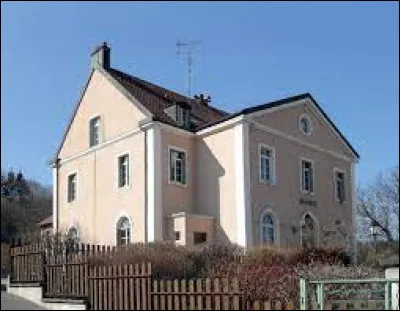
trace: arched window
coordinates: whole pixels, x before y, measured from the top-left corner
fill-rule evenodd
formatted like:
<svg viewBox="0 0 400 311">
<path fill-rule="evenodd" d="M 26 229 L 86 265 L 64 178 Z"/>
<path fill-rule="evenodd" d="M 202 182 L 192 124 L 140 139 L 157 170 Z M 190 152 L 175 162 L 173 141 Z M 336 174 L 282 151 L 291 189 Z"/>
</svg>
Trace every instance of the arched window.
<svg viewBox="0 0 400 311">
<path fill-rule="evenodd" d="M 118 220 L 117 225 L 117 230 L 116 234 L 117 240 L 117 245 L 126 245 L 130 243 L 131 229 L 131 225 L 129 220 L 127 217 L 123 216 Z"/>
<path fill-rule="evenodd" d="M 302 233 L 301 238 L 301 242 L 302 246 L 307 247 L 318 246 L 318 228 L 317 223 L 315 219 L 311 214 L 307 213 L 303 216 L 303 217 L 301 225 L 301 231 Z"/>
<path fill-rule="evenodd" d="M 260 225 L 260 240 L 262 244 L 266 244 L 268 245 L 275 244 L 276 242 L 276 222 L 275 218 L 273 214 L 267 211 L 266 211 L 261 214 Z"/>
</svg>

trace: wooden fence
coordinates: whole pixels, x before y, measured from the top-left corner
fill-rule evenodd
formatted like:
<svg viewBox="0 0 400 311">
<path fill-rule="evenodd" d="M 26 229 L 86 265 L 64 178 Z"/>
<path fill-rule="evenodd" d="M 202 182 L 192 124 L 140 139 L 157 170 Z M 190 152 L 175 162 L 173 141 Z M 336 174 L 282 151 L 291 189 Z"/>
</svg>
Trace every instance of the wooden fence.
<svg viewBox="0 0 400 311">
<path fill-rule="evenodd" d="M 89 289 L 88 302 L 90 310 L 152 310 L 152 299 L 151 295 L 152 289 L 152 285 L 151 264 L 129 264 L 131 265 L 105 266 L 91 267 L 89 275 Z"/>
<path fill-rule="evenodd" d="M 28 245 L 16 247 L 12 247 L 10 250 L 11 260 L 11 268 L 10 281 L 18 283 L 30 283 L 43 282 L 44 278 L 43 272 L 44 268 L 43 262 L 44 258 L 43 245 L 37 244 L 31 244 L 33 245 Z"/>
<path fill-rule="evenodd" d="M 44 297 L 49 298 L 75 298 L 83 299 L 88 297 L 88 266 L 87 255 L 83 254 L 70 254 L 72 255 L 60 256 L 46 256 L 46 261 L 44 265 L 45 270 L 44 289 Z"/>
<path fill-rule="evenodd" d="M 101 261 L 89 263 L 89 257 L 98 254 L 110 256 L 118 255 L 119 250 L 115 248 L 89 245 L 82 245 L 73 249 L 70 253 L 66 252 L 59 254 L 48 250 L 42 245 L 27 245 L 11 248 L 11 283 L 40 282 L 44 288 L 44 296 L 50 298 L 59 298 L 86 299 L 90 310 L 236 310 L 291 310 L 298 309 L 299 301 L 249 301 L 247 293 L 243 291 L 237 279 L 226 279 L 164 280 L 153 280 L 151 264 L 110 265 L 106 266 L 101 265 Z M 384 306 L 380 302 L 365 301 L 326 303 L 325 310 L 364 310 L 379 309 L 384 310 Z M 318 310 L 318 306 L 311 302 L 311 310 Z"/>
</svg>

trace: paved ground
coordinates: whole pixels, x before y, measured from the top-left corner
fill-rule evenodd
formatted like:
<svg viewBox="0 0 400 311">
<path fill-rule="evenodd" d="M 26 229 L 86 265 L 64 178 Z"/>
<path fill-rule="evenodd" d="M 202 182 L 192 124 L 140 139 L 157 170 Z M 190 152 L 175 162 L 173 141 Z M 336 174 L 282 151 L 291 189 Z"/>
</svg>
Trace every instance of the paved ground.
<svg viewBox="0 0 400 311">
<path fill-rule="evenodd" d="M 46 309 L 21 298 L 18 297 L 7 293 L 3 291 L 1 293 L 1 310 L 46 310 Z"/>
</svg>

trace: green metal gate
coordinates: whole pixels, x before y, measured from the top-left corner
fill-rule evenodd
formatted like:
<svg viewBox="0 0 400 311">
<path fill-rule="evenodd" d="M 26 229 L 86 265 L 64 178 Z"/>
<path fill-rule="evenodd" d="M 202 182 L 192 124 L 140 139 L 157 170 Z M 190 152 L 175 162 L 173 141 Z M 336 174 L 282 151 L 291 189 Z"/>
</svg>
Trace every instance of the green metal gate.
<svg viewBox="0 0 400 311">
<path fill-rule="evenodd" d="M 309 280 L 302 278 L 300 280 L 300 309 L 303 310 L 399 310 L 399 279 L 352 279 L 330 280 Z"/>
</svg>

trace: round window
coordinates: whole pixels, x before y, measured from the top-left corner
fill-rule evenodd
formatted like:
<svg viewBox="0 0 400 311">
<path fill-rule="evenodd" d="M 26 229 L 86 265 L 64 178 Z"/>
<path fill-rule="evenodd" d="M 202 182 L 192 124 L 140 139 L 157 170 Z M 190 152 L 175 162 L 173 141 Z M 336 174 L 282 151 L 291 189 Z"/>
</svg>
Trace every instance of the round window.
<svg viewBox="0 0 400 311">
<path fill-rule="evenodd" d="M 308 136 L 309 135 L 312 133 L 312 126 L 311 121 L 308 115 L 304 114 L 303 113 L 300 117 L 299 121 L 299 125 L 301 130 L 303 134 Z"/>
</svg>

